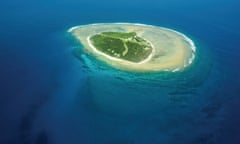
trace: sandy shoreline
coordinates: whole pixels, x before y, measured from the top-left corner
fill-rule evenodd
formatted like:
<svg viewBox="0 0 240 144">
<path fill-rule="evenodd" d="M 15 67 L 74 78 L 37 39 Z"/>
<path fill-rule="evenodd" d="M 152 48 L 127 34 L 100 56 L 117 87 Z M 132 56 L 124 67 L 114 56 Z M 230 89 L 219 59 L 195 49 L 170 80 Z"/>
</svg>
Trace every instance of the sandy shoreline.
<svg viewBox="0 0 240 144">
<path fill-rule="evenodd" d="M 193 63 L 195 56 L 196 48 L 193 41 L 185 35 L 181 33 L 171 29 L 149 25 L 142 24 L 136 23 L 133 24 L 129 23 L 99 23 L 97 24 L 93 24 L 77 26 L 70 28 L 68 31 L 79 40 L 83 44 L 84 48 L 99 59 L 116 68 L 129 71 L 147 72 L 148 71 L 170 71 L 174 72 L 183 70 L 186 67 Z M 143 38 L 149 41 L 153 47 L 153 51 L 148 58 L 138 63 L 131 62 L 115 58 L 107 55 L 97 50 L 90 42 L 89 37 L 95 34 L 104 31 L 122 31 L 127 32 L 134 31 Z"/>
<path fill-rule="evenodd" d="M 99 25 L 104 24 L 102 25 L 107 24 L 129 24 L 133 25 L 146 26 L 150 27 L 159 28 L 174 32 L 184 37 L 186 40 L 187 41 L 191 44 L 192 47 L 191 47 L 194 52 L 196 52 L 196 48 L 194 42 L 184 34 L 179 32 L 172 29 L 167 28 L 163 27 L 157 26 L 147 24 L 133 23 L 129 23 L 117 22 L 115 23 L 103 23 L 91 24 L 85 25 L 75 26 L 69 29 L 68 32 L 71 32 L 75 30 L 76 29 L 86 26 L 93 25 L 93 26 L 95 25 Z"/>
<path fill-rule="evenodd" d="M 94 51 L 95 52 L 98 54 L 102 55 L 110 59 L 111 60 L 116 61 L 123 62 L 127 64 L 141 64 L 145 63 L 151 59 L 153 55 L 155 47 L 154 49 L 154 47 L 151 43 L 150 41 L 150 43 L 153 49 L 152 53 L 144 60 L 140 62 L 136 63 L 120 59 L 110 56 L 96 49 L 92 44 L 90 40 L 90 37 L 93 35 L 91 35 L 87 37 L 87 40 L 89 45 Z"/>
</svg>

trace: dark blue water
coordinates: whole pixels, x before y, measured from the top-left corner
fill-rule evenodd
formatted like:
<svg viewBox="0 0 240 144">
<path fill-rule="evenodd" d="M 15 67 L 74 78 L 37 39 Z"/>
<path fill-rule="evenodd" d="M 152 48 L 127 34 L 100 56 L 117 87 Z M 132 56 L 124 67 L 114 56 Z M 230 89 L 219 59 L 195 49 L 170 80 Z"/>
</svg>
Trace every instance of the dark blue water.
<svg viewBox="0 0 240 144">
<path fill-rule="evenodd" d="M 2 0 L 0 4 L 0 112 L 0 144 L 144 144 L 240 144 L 240 97 L 240 75 L 238 71 L 240 66 L 239 60 L 240 33 L 239 29 L 240 23 L 239 17 L 240 13 L 239 7 L 240 3 L 236 0 L 220 1 L 182 1 L 172 0 L 165 2 L 155 0 L 131 1 L 112 1 L 108 0 L 100 1 L 78 1 L 74 0 L 48 1 L 19 1 L 15 0 L 10 1 Z M 175 29 L 186 34 L 193 39 L 198 49 L 199 56 L 192 69 L 184 73 L 173 75 L 159 75 L 153 80 L 145 77 L 114 72 L 101 67 L 94 70 L 88 67 L 80 60 L 73 55 L 73 48 L 79 45 L 66 32 L 71 26 L 100 22 L 133 22 L 162 26 Z M 115 95 L 117 99 L 110 99 Z"/>
</svg>

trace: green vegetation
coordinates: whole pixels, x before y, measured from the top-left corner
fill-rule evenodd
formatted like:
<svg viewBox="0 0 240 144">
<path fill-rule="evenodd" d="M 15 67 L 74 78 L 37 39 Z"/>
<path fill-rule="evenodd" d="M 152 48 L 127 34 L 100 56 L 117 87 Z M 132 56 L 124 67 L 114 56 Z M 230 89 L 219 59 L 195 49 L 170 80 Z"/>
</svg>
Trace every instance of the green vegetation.
<svg viewBox="0 0 240 144">
<path fill-rule="evenodd" d="M 151 53 L 152 51 L 152 47 L 149 42 L 138 36 L 137 36 L 135 32 L 126 33 L 120 32 L 102 32 L 102 33 L 94 35 L 90 37 L 90 40 L 94 47 L 100 51 L 110 56 L 132 62 L 140 62 L 147 58 Z"/>
</svg>

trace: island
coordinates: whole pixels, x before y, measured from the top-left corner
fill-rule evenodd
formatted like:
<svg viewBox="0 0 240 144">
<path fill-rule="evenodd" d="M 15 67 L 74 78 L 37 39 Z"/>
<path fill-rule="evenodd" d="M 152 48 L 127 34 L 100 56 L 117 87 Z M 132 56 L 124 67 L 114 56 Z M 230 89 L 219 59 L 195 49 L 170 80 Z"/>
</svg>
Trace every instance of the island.
<svg viewBox="0 0 240 144">
<path fill-rule="evenodd" d="M 103 32 L 98 34 L 97 34 L 90 37 L 90 43 L 98 50 L 110 56 L 118 58 L 124 60 L 132 62 L 140 62 L 144 60 L 150 55 L 152 51 L 152 47 L 151 44 L 142 38 L 136 35 L 136 33 L 134 32 L 125 33 L 121 32 Z"/>
<path fill-rule="evenodd" d="M 196 49 L 194 44 L 192 40 L 185 35 L 181 33 L 174 30 L 161 27 L 154 26 L 141 24 L 121 23 L 104 23 L 102 24 L 92 24 L 80 26 L 72 27 L 71 29 L 67 30 L 83 45 L 85 54 L 96 57 L 99 60 L 113 67 L 121 70 L 139 72 L 169 71 L 174 72 L 183 70 L 192 63 L 195 57 L 195 53 Z"/>
</svg>

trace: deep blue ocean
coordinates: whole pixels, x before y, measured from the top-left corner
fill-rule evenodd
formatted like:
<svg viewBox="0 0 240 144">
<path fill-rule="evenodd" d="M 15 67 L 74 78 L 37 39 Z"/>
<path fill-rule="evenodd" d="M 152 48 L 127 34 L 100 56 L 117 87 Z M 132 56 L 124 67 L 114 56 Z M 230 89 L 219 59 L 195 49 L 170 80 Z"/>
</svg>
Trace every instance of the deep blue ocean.
<svg viewBox="0 0 240 144">
<path fill-rule="evenodd" d="M 240 2 L 236 0 L 216 0 L 188 1 L 170 0 L 166 1 L 160 0 L 146 0 L 136 1 L 118 0 L 114 1 L 108 0 L 62 0 L 56 1 L 38 0 L 10 0 L 0 0 L 0 144 L 240 144 L 240 76 L 239 72 L 240 66 Z M 74 54 L 74 49 L 83 47 L 66 32 L 72 26 L 96 23 L 111 23 L 118 22 L 141 23 L 171 28 L 187 35 L 195 42 L 197 49 L 197 57 L 192 67 L 185 71 L 176 73 L 144 74 L 127 73 L 112 69 L 86 55 L 86 59 L 79 59 Z"/>
</svg>

